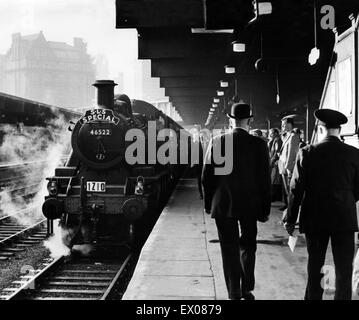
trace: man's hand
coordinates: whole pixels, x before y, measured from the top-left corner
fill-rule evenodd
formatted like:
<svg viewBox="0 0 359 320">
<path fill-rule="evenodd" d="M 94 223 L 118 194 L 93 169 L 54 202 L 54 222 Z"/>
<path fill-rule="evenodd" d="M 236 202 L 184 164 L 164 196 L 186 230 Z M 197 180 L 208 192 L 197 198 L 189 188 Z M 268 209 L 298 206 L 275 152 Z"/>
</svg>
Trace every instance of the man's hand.
<svg viewBox="0 0 359 320">
<path fill-rule="evenodd" d="M 264 223 L 269 220 L 269 217 L 267 216 L 263 217 L 262 217 L 258 219 L 258 221 Z"/>
<path fill-rule="evenodd" d="M 295 229 L 295 224 L 290 223 L 286 222 L 285 224 L 284 222 L 284 226 L 289 235 L 292 235 Z"/>
<path fill-rule="evenodd" d="M 292 176 L 293 172 L 292 174 L 292 170 L 291 172 L 289 169 L 287 169 L 288 183 L 290 183 Z"/>
</svg>

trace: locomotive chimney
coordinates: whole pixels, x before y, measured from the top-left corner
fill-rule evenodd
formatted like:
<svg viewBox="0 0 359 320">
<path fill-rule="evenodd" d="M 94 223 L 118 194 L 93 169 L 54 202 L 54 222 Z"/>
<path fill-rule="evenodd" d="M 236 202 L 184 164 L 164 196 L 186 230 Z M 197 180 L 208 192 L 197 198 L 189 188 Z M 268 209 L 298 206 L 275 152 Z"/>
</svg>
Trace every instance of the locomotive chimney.
<svg viewBox="0 0 359 320">
<path fill-rule="evenodd" d="M 113 110 L 114 104 L 114 86 L 118 85 L 114 81 L 110 80 L 95 80 L 97 81 L 93 84 L 97 89 L 97 105 L 101 108 L 107 108 Z"/>
</svg>

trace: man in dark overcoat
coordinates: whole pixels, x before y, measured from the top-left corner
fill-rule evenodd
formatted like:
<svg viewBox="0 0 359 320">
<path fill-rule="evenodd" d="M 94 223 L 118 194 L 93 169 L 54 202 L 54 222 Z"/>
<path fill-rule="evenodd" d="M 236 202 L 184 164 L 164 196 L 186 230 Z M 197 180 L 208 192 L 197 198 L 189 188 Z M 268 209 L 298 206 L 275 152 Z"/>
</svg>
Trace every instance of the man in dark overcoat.
<svg viewBox="0 0 359 320">
<path fill-rule="evenodd" d="M 335 283 L 336 289 L 334 300 L 352 299 L 352 280 L 353 262 L 355 247 L 355 233 L 358 229 L 356 202 L 359 198 L 359 150 L 342 142 L 340 138 L 341 125 L 347 122 L 347 117 L 338 111 L 327 109 L 316 110 L 314 114 L 317 120 L 318 143 L 300 149 L 297 158 L 290 186 L 289 204 L 288 208 L 286 228 L 289 234 L 292 234 L 299 212 L 300 207 L 299 225 L 301 233 L 305 233 L 308 253 L 308 280 L 304 299 L 313 300 L 321 300 L 323 293 L 323 276 L 322 269 L 324 265 L 328 243 L 330 238 L 335 267 L 336 279 Z"/>
<path fill-rule="evenodd" d="M 271 186 L 268 149 L 265 141 L 248 133 L 252 116 L 249 104 L 235 103 L 232 107 L 229 115 L 231 131 L 212 140 L 207 150 L 202 176 L 202 181 L 204 189 L 204 201 L 205 211 L 211 214 L 215 220 L 218 232 L 222 256 L 224 273 L 229 299 L 241 299 L 254 300 L 252 291 L 255 285 L 255 279 L 254 274 L 256 249 L 257 221 L 267 222 L 270 212 L 271 197 L 270 186 Z M 229 174 L 216 176 L 214 158 L 214 153 L 218 144 L 222 150 L 226 144 L 226 139 L 233 140 L 233 151 L 230 155 L 233 162 L 233 169 Z"/>
</svg>

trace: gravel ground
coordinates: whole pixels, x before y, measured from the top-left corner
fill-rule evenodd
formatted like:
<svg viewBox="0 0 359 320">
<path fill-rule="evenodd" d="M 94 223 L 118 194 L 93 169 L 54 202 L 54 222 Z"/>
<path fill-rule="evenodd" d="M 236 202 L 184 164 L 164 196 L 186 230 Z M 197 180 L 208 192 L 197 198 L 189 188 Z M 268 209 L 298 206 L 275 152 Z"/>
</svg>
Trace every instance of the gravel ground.
<svg viewBox="0 0 359 320">
<path fill-rule="evenodd" d="M 15 253 L 15 255 L 4 261 L 0 261 L 0 290 L 1 290 L 9 286 L 12 281 L 18 280 L 20 276 L 26 275 L 31 269 L 37 269 L 40 265 L 44 258 L 50 257 L 50 251 L 40 243 L 31 247 L 26 248 L 24 251 Z"/>
</svg>

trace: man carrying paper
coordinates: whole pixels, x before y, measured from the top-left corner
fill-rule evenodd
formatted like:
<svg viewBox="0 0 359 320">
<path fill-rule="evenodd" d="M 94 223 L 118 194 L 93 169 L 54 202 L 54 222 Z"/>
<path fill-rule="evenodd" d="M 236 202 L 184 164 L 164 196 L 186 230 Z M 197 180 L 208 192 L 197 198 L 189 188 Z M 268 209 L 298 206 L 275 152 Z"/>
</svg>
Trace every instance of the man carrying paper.
<svg viewBox="0 0 359 320">
<path fill-rule="evenodd" d="M 319 143 L 302 148 L 298 153 L 292 179 L 290 185 L 289 203 L 285 227 L 289 234 L 293 233 L 301 205 L 299 222 L 300 232 L 305 233 L 308 253 L 308 278 L 305 299 L 312 300 L 322 300 L 323 290 L 321 283 L 323 275 L 321 271 L 324 264 L 327 247 L 330 238 L 334 260 L 336 277 L 335 300 L 350 300 L 352 296 L 352 283 L 353 261 L 355 249 L 354 235 L 358 228 L 356 208 L 356 203 L 359 199 L 359 150 L 340 141 L 340 126 L 348 121 L 346 116 L 337 111 L 326 109 L 316 110 L 314 114 L 317 119 Z"/>
</svg>

